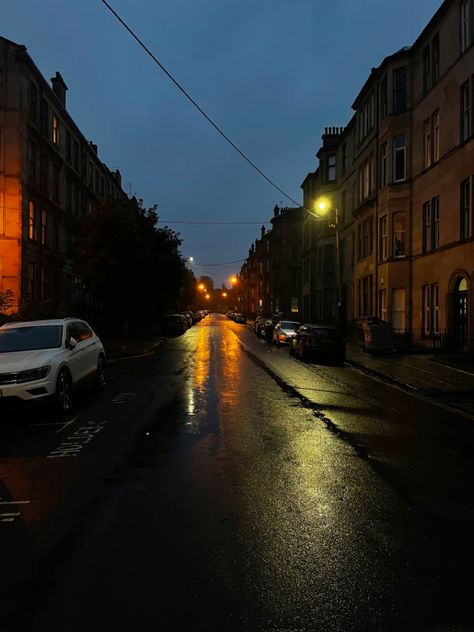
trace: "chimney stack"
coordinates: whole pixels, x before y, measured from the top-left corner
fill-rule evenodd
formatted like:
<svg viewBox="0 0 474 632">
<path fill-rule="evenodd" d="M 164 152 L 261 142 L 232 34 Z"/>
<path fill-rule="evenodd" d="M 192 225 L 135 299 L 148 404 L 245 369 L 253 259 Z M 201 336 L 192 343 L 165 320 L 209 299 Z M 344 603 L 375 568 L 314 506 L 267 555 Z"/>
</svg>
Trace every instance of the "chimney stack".
<svg viewBox="0 0 474 632">
<path fill-rule="evenodd" d="M 68 89 L 60 73 L 56 71 L 56 76 L 51 78 L 52 89 L 58 98 L 64 108 L 66 108 L 66 92 Z"/>
</svg>

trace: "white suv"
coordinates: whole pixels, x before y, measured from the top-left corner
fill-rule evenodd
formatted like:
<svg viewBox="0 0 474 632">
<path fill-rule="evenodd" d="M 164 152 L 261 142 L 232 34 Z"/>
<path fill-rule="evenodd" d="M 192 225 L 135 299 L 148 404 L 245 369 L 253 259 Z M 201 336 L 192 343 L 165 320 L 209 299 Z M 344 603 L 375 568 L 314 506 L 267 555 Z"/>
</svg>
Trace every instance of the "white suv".
<svg viewBox="0 0 474 632">
<path fill-rule="evenodd" d="M 25 400 L 32 400 L 52 396 L 62 413 L 67 413 L 71 408 L 73 386 L 89 378 L 95 379 L 100 387 L 105 386 L 106 380 L 105 368 L 106 360 L 103 346 L 99 338 L 85 321 L 77 318 L 56 319 L 9 323 L 0 327 L 0 398 L 15 397 Z"/>
</svg>

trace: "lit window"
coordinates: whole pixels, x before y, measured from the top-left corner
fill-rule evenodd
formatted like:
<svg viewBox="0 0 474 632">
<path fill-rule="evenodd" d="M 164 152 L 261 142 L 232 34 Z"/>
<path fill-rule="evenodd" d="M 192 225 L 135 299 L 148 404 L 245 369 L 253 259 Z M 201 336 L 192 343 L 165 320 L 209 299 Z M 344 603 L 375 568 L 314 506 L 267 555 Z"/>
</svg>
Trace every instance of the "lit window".
<svg viewBox="0 0 474 632">
<path fill-rule="evenodd" d="M 406 255 L 406 213 L 403 211 L 393 213 L 393 257 L 402 257 Z"/>
<path fill-rule="evenodd" d="M 29 203 L 28 231 L 28 239 L 35 240 L 36 238 L 36 207 L 34 201 L 30 200 Z"/>
<path fill-rule="evenodd" d="M 52 119 L 52 141 L 54 145 L 58 146 L 59 144 L 60 133 L 59 132 L 59 121 L 55 114 L 53 112 Z"/>
</svg>

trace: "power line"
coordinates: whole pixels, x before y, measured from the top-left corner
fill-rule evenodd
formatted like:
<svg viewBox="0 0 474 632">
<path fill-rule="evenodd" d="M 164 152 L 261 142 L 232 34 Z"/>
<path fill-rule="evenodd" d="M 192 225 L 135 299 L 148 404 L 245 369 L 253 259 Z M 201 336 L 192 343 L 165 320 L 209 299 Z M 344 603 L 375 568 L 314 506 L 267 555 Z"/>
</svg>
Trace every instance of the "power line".
<svg viewBox="0 0 474 632">
<path fill-rule="evenodd" d="M 271 223 L 267 220 L 259 221 L 211 221 L 206 220 L 198 221 L 176 220 L 163 220 L 159 219 L 157 223 L 178 224 L 203 224 L 210 225 L 208 224 L 217 225 L 231 225 L 238 224 L 236 225 L 250 224 L 263 225 L 261 224 Z"/>
<path fill-rule="evenodd" d="M 101 0 L 102 2 L 122 25 L 136 41 L 155 62 L 174 84 L 214 128 L 254 170 L 255 170 L 270 184 L 294 204 L 299 207 L 301 204 L 295 200 L 283 190 L 261 170 L 257 167 L 253 161 L 244 154 L 224 132 L 207 114 L 181 85 L 163 65 L 143 42 L 118 14 L 106 0 Z"/>
</svg>

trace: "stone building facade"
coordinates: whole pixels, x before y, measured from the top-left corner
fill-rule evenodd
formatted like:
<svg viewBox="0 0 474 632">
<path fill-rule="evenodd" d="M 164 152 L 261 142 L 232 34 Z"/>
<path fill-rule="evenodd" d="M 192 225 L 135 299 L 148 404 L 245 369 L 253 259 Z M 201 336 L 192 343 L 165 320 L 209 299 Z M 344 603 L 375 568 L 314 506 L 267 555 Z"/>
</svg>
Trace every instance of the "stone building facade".
<svg viewBox="0 0 474 632">
<path fill-rule="evenodd" d="M 0 37 L 0 292 L 12 291 L 15 303 L 12 310 L 29 301 L 38 302 L 49 301 L 57 308 L 62 306 L 69 310 L 78 304 L 90 301 L 91 297 L 70 264 L 67 254 L 70 240 L 78 223 L 86 221 L 102 198 L 127 198 L 121 187 L 120 173 L 111 171 L 100 160 L 96 145 L 86 139 L 66 109 L 66 84 L 58 71 L 48 84 L 24 46 Z"/>
</svg>

